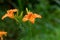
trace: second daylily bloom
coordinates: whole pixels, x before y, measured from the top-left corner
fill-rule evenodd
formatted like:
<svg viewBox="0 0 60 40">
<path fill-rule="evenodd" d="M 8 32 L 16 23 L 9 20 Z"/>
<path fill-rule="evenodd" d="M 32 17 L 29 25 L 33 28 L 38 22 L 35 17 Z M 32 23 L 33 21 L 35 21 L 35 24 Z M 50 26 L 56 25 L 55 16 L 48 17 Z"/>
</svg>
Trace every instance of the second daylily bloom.
<svg viewBox="0 0 60 40">
<path fill-rule="evenodd" d="M 3 35 L 7 36 L 7 32 L 1 31 L 0 32 L 0 36 L 1 40 L 3 40 L 3 36 L 2 38 Z"/>
<path fill-rule="evenodd" d="M 24 21 L 22 22 L 25 22 L 29 20 L 32 24 L 33 23 L 35 22 L 35 18 L 42 18 L 41 15 L 35 14 L 37 13 L 33 14 L 32 12 L 28 12 L 27 15 L 24 16 L 22 20 Z"/>
<path fill-rule="evenodd" d="M 15 9 L 10 9 L 12 10 L 8 10 L 6 14 L 2 17 L 2 20 L 7 17 L 12 18 L 14 18 L 14 12 L 17 12 L 19 10 Z"/>
</svg>

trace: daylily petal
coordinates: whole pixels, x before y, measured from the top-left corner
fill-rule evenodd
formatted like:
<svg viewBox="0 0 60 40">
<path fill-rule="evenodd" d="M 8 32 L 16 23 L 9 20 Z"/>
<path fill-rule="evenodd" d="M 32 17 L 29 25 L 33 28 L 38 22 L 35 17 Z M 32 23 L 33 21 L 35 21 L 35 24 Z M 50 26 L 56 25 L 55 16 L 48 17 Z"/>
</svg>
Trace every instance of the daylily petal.
<svg viewBox="0 0 60 40">
<path fill-rule="evenodd" d="M 34 13 L 35 18 L 42 18 L 41 15 L 35 14 Z"/>
<path fill-rule="evenodd" d="M 34 24 L 35 20 L 35 18 L 41 18 L 41 15 L 35 14 L 37 13 L 33 14 L 32 12 L 28 12 L 27 15 L 26 14 L 23 18 L 23 22 L 25 22 L 29 20 L 30 22 Z"/>
<path fill-rule="evenodd" d="M 24 22 L 26 22 L 28 19 L 28 15 L 25 15 L 23 19 L 21 20 Z"/>
<path fill-rule="evenodd" d="M 14 12 L 17 12 L 19 10 L 15 9 L 10 9 L 12 10 L 8 10 L 7 13 L 8 14 L 5 14 L 2 18 L 2 20 L 7 17 L 12 18 L 14 18 Z"/>
<path fill-rule="evenodd" d="M 7 14 L 5 14 L 2 18 L 2 20 L 7 17 Z"/>
<path fill-rule="evenodd" d="M 30 14 L 25 15 L 23 19 L 22 18 L 23 22 L 25 22 L 29 20 L 31 15 L 32 15 L 32 13 L 28 13 Z"/>
<path fill-rule="evenodd" d="M 0 36 L 1 38 L 4 34 L 6 37 L 7 33 L 8 32 L 0 31 L 0 32 Z"/>
<path fill-rule="evenodd" d="M 26 14 L 23 18 L 23 22 L 26 21 L 24 22 L 29 21 L 32 23 L 36 22 L 35 21 L 35 18 L 41 18 L 41 15 L 35 14 L 37 13 L 29 12 L 27 10 L 27 16 Z"/>
<path fill-rule="evenodd" d="M 33 25 L 35 21 L 35 19 L 32 15 L 29 20 Z"/>
<path fill-rule="evenodd" d="M 6 37 L 7 33 L 8 32 L 0 31 L 0 40 L 3 40 L 3 37 L 1 36 L 5 35 Z"/>
</svg>

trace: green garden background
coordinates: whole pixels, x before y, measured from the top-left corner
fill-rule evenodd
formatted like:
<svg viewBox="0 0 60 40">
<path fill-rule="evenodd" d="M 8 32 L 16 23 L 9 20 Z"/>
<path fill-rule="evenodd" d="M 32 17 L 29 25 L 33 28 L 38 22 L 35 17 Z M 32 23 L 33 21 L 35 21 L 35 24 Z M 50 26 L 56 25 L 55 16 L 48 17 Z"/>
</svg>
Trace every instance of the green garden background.
<svg viewBox="0 0 60 40">
<path fill-rule="evenodd" d="M 7 36 L 3 36 L 4 40 L 60 40 L 60 0 L 0 0 L 0 31 L 4 30 L 5 31 L 7 32 Z M 22 22 L 20 19 L 18 24 L 16 21 L 16 20 L 8 18 L 8 17 L 3 20 L 1 19 L 4 14 L 5 14 L 7 10 L 14 9 L 16 9 L 14 8 L 18 9 L 19 16 L 23 10 L 23 14 L 22 18 L 26 13 L 26 8 L 29 8 L 27 9 L 42 16 L 42 18 L 40 19 L 35 19 L 35 23 L 33 24 L 28 21 L 26 22 Z"/>
</svg>

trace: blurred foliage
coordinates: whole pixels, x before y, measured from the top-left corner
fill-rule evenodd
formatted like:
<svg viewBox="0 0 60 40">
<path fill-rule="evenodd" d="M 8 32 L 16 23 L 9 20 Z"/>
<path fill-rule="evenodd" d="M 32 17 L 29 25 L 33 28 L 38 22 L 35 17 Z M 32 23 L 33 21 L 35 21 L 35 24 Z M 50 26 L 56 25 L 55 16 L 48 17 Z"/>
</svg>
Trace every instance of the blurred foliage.
<svg viewBox="0 0 60 40">
<path fill-rule="evenodd" d="M 0 30 L 3 30 L 8 32 L 7 37 L 4 38 L 7 40 L 60 40 L 60 0 L 0 0 Z M 39 14 L 42 15 L 42 19 L 36 19 L 34 24 L 32 24 L 29 22 L 24 23 L 20 21 L 19 23 L 15 22 L 17 21 L 9 18 L 5 18 L 4 20 L 1 20 L 1 17 L 5 14 L 7 10 L 12 9 L 14 9 L 15 8 L 19 9 L 19 14 L 20 14 L 22 10 L 23 12 L 23 17 L 26 13 L 26 10 L 25 9 L 27 8 L 31 11 Z"/>
</svg>

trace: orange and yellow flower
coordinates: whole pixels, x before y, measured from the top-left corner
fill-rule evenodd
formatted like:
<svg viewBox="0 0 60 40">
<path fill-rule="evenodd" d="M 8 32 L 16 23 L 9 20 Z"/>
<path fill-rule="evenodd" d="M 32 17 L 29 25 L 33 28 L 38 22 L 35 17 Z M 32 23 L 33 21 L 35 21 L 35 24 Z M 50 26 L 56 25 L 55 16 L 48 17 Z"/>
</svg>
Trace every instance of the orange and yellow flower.
<svg viewBox="0 0 60 40">
<path fill-rule="evenodd" d="M 32 24 L 33 23 L 35 22 L 35 18 L 42 18 L 41 15 L 35 14 L 37 13 L 33 14 L 32 12 L 28 12 L 27 15 L 24 16 L 22 20 L 24 21 L 22 22 L 25 22 L 29 20 Z"/>
<path fill-rule="evenodd" d="M 12 18 L 14 18 L 14 12 L 17 12 L 19 10 L 15 9 L 10 9 L 12 10 L 8 10 L 6 14 L 2 17 L 2 20 L 7 17 Z"/>
<path fill-rule="evenodd" d="M 8 32 L 0 31 L 0 32 L 0 36 L 1 38 L 4 34 L 6 37 L 7 33 Z"/>
<path fill-rule="evenodd" d="M 2 38 L 3 35 L 7 36 L 7 32 L 1 31 L 0 32 L 0 36 L 1 40 L 3 40 L 3 36 Z"/>
</svg>

